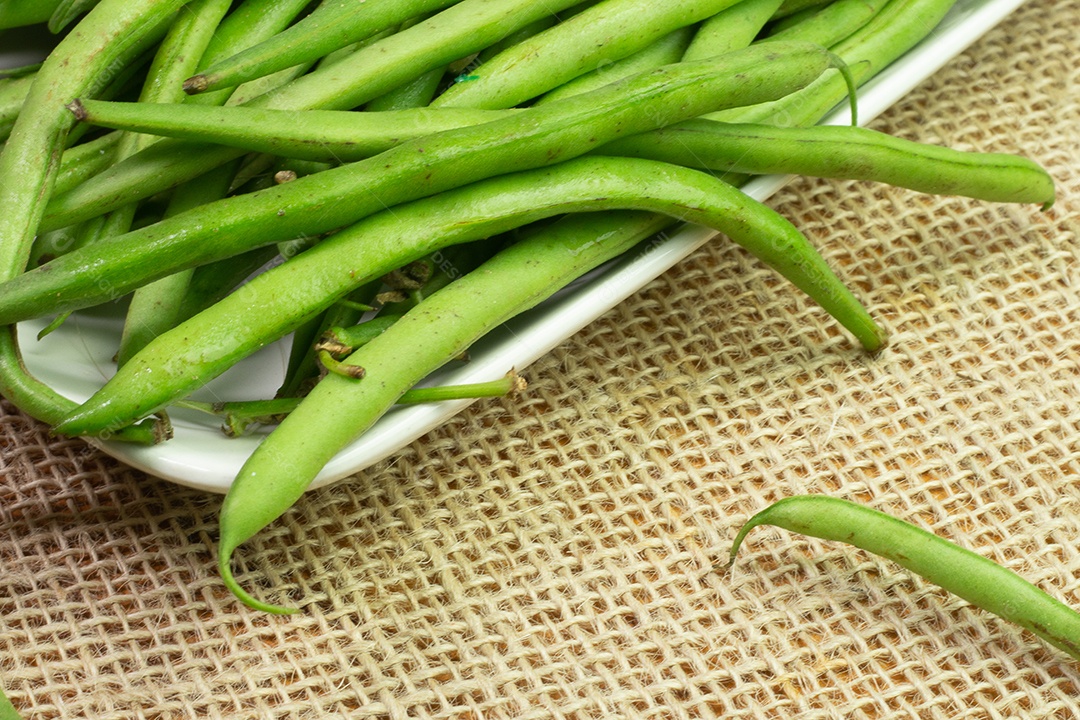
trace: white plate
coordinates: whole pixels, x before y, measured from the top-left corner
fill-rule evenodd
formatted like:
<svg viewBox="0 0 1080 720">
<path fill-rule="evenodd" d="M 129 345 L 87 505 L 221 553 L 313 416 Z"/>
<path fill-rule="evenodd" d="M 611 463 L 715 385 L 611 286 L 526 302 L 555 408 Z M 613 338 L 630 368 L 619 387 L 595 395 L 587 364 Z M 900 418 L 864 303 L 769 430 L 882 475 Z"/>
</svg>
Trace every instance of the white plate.
<svg viewBox="0 0 1080 720">
<path fill-rule="evenodd" d="M 579 281 L 548 302 L 491 333 L 470 351 L 470 363 L 439 371 L 430 382 L 440 384 L 477 382 L 503 376 L 509 369 L 525 367 L 692 252 L 714 234 L 708 229 L 689 226 L 658 244 L 652 242 L 591 274 L 586 282 Z M 224 493 L 262 436 L 226 439 L 214 418 L 176 409 L 169 411 L 176 430 L 173 440 L 150 448 L 111 442 L 96 443 L 107 453 L 145 472 L 191 487 Z M 79 314 L 39 343 L 35 338 L 43 322 L 22 323 L 19 327 L 25 362 L 32 373 L 71 399 L 81 401 L 90 396 L 114 371 L 110 358 L 116 349 L 121 325 L 118 313 L 105 310 Z M 961 0 L 930 37 L 865 86 L 860 93 L 860 120 L 865 123 L 901 98 L 1018 7 L 1023 0 Z M 327 465 L 311 487 L 324 485 L 356 472 L 384 458 L 453 416 L 470 403 L 462 402 L 395 408 Z M 270 396 L 279 385 L 286 363 L 288 342 L 282 341 L 251 357 L 197 393 L 197 399 L 255 399 Z M 756 199 L 765 200 L 790 180 L 785 177 L 760 177 L 744 189 Z M 0 56 L 0 66 L 11 66 L 33 59 L 7 52 Z M 847 111 L 842 109 L 825 122 L 847 123 Z"/>
</svg>

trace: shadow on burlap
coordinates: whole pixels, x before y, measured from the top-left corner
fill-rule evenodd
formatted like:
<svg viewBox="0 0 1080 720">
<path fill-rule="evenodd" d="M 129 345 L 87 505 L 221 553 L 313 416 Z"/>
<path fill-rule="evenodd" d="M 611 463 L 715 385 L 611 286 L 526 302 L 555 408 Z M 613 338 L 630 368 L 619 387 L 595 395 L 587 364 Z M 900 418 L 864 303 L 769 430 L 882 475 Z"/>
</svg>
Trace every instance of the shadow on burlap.
<svg viewBox="0 0 1080 720">
<path fill-rule="evenodd" d="M 734 570 L 720 568 L 739 523 L 770 502 L 795 493 L 822 492 L 855 499 L 920 524 L 1002 563 L 1080 608 L 1080 273 L 1075 258 L 1080 213 L 1077 0 L 1031 2 L 874 124 L 889 133 L 965 149 L 1024 153 L 1041 161 L 1060 183 L 1060 200 L 1052 211 L 931 197 L 860 183 L 797 181 L 770 202 L 805 231 L 893 334 L 886 351 L 866 357 L 816 307 L 726 241 L 716 240 L 527 370 L 532 390 L 522 399 L 480 403 L 387 461 L 335 487 L 317 491 L 239 553 L 239 578 L 264 598 L 303 606 L 298 617 L 269 617 L 238 606 L 218 581 L 211 551 L 220 499 L 130 472 L 76 441 L 58 440 L 5 405 L 0 413 L 0 679 L 27 718 L 659 718 L 1076 717 L 1080 711 L 1080 668 L 1063 654 L 889 563 L 851 548 L 766 529 L 754 532 Z"/>
</svg>

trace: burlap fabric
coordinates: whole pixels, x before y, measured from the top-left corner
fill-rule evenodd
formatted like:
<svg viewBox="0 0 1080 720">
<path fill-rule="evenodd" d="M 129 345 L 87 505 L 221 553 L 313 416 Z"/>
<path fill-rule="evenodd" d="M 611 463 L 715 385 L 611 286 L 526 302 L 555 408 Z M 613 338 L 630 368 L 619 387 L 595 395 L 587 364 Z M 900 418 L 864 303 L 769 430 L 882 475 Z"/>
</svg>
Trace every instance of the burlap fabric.
<svg viewBox="0 0 1080 720">
<path fill-rule="evenodd" d="M 0 679 L 28 718 L 665 718 L 1078 717 L 1080 665 L 1043 643 L 889 563 L 850 548 L 767 529 L 756 530 L 734 570 L 721 568 L 735 531 L 750 514 L 785 496 L 816 491 L 852 498 L 912 520 L 1006 565 L 1080 608 L 1080 274 L 1075 258 L 1080 212 L 1079 0 L 1029 3 L 874 124 L 889 133 L 961 148 L 1024 153 L 1044 163 L 1061 185 L 1052 211 L 928 197 L 864 183 L 796 181 L 771 202 L 810 235 L 893 333 L 887 350 L 868 358 L 813 305 L 729 243 L 718 239 L 526 371 L 532 388 L 524 399 L 482 402 L 389 460 L 337 486 L 310 493 L 289 516 L 240 551 L 240 578 L 268 599 L 302 604 L 303 613 L 286 619 L 247 611 L 223 589 L 210 551 L 220 499 L 132 472 L 76 441 L 56 439 L 5 404 L 0 412 Z"/>
</svg>

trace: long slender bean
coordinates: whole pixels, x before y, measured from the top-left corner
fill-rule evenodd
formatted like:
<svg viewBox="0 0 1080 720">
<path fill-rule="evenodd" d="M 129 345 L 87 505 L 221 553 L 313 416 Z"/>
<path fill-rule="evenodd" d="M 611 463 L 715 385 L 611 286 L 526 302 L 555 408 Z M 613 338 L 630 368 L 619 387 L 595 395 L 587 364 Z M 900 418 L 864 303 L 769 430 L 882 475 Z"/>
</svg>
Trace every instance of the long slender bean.
<svg viewBox="0 0 1080 720">
<path fill-rule="evenodd" d="M 564 212 L 619 208 L 646 209 L 713 227 L 734 240 L 810 295 L 870 349 L 880 348 L 884 334 L 802 235 L 781 216 L 709 174 L 652 161 L 617 158 L 580 158 L 533 171 L 494 178 L 381 212 L 329 238 L 299 256 L 253 279 L 236 293 L 154 341 L 119 370 L 96 394 L 54 429 L 64 434 L 97 434 L 145 416 L 186 395 L 254 351 L 288 333 L 357 286 L 445 246 L 479 239 Z"/>
<path fill-rule="evenodd" d="M 730 553 L 732 563 L 747 533 L 759 525 L 769 525 L 827 540 L 841 541 L 891 560 L 965 600 L 1024 628 L 1080 661 L 1080 614 L 1006 568 L 921 528 L 876 510 L 841 499 L 816 495 L 790 497 L 775 503 L 751 518 L 738 533 Z"/>
<path fill-rule="evenodd" d="M 725 173 L 768 174 L 796 174 L 806 176 L 876 181 L 927 193 L 964 196 L 994 202 L 1038 203 L 1047 208 L 1055 201 L 1054 179 L 1038 164 L 1026 158 L 1010 154 L 966 152 L 906 140 L 868 129 L 848 126 L 815 126 L 803 128 L 785 128 L 755 124 L 732 124 L 696 118 L 670 127 L 617 140 L 599 149 L 597 153 L 648 158 Z"/>
<path fill-rule="evenodd" d="M 363 112 L 320 110 L 296 111 L 243 107 L 161 106 L 103 101 L 86 101 L 72 105 L 72 111 L 83 121 L 96 125 L 194 140 L 207 140 L 247 150 L 283 157 L 323 161 L 350 162 L 370 157 L 405 142 L 447 130 L 479 124 L 507 117 L 518 110 L 433 109 L 425 108 Z"/>
<path fill-rule="evenodd" d="M 245 464 L 227 494 L 221 509 L 218 560 L 220 574 L 229 589 L 251 607 L 275 613 L 289 613 L 295 610 L 265 603 L 249 595 L 232 575 L 231 558 L 237 547 L 289 509 L 333 455 L 377 420 L 407 390 L 494 327 L 539 302 L 571 280 L 666 226 L 667 221 L 648 213 L 621 213 L 602 217 L 591 214 L 571 217 L 506 249 L 484 265 L 436 293 L 347 359 L 348 363 L 366 368 L 366 378 L 358 381 L 334 375 L 326 376 L 260 445 Z M 596 233 L 616 218 L 619 231 Z M 314 417 L 323 433 L 310 433 Z"/>
<path fill-rule="evenodd" d="M 127 64 L 163 35 L 168 22 L 184 0 L 104 0 L 63 39 L 46 60 L 29 91 L 27 101 L 0 155 L 0 177 L 20 179 L 0 185 L 0 280 L 14 277 L 25 268 L 43 211 L 43 200 L 49 196 L 60 162 L 62 149 L 73 119 L 62 106 L 79 96 L 93 96 L 112 79 L 119 67 Z M 13 324 L 0 330 L 0 392 L 25 412 L 50 424 L 66 413 L 73 403 L 30 376 L 23 367 Z M 153 441 L 153 434 L 143 429 L 124 434 L 134 440 Z"/>
<path fill-rule="evenodd" d="M 1037 163 L 1015 155 L 964 152 L 908 141 L 867 129 L 843 126 L 784 128 L 761 124 L 741 124 L 696 119 L 616 140 L 597 149 L 596 154 L 642 157 L 724 173 L 785 174 L 877 181 L 929 193 L 959 195 L 995 202 L 1035 202 L 1046 205 L 1054 201 L 1054 181 Z M 90 101 L 77 113 L 88 122 L 109 127 L 193 137 L 213 122 L 212 135 L 220 142 L 241 144 L 248 149 L 318 160 L 360 160 L 408 138 L 501 117 L 518 111 L 419 110 L 385 114 L 311 110 L 314 127 L 298 129 L 297 113 L 249 108 L 213 111 Z"/>
<path fill-rule="evenodd" d="M 378 156 L 313 175 L 274 188 L 213 203 L 101 244 L 93 252 L 78 250 L 0 285 L 0 322 L 10 322 L 106 302 L 166 274 L 244 252 L 256 246 L 332 231 L 386 207 L 498 174 L 542 166 L 584 154 L 612 139 L 672 124 L 716 108 L 781 96 L 810 82 L 834 62 L 831 55 L 815 45 L 770 43 L 700 62 L 673 64 L 581 95 L 526 110 L 505 119 L 448 131 L 405 143 Z"/>
<path fill-rule="evenodd" d="M 300 64 L 312 62 L 330 53 L 420 15 L 445 8 L 459 0 L 344 0 L 324 4 L 298 23 L 269 39 L 231 57 L 217 61 L 200 73 L 186 80 L 183 86 L 190 94 L 232 86 Z"/>
<path fill-rule="evenodd" d="M 650 0 L 606 0 L 553 27 L 509 48 L 467 75 L 432 102 L 432 107 L 465 107 L 494 109 L 512 107 L 534 98 L 600 66 L 636 53 L 677 29 L 697 22 L 733 5 L 738 0 L 669 0 L 661 4 Z"/>
<path fill-rule="evenodd" d="M 5 79 L 0 85 L 0 141 L 6 140 L 21 110 L 34 79 L 34 74 L 17 78 Z"/>
</svg>

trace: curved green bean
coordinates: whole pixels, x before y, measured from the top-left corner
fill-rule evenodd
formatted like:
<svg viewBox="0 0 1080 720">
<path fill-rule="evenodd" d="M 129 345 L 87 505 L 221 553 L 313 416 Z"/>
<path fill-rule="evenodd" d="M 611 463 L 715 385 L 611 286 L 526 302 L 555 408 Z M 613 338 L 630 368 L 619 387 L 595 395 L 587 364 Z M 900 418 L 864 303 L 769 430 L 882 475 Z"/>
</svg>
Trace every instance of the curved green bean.
<svg viewBox="0 0 1080 720">
<path fill-rule="evenodd" d="M 280 33 L 242 52 L 215 62 L 200 73 L 184 81 L 184 90 L 192 94 L 233 86 L 300 64 L 314 61 L 328 54 L 420 15 L 445 8 L 459 0 L 347 0 L 339 2 L 324 3 L 304 19 Z"/>
<path fill-rule="evenodd" d="M 716 228 L 793 282 L 842 323 L 869 350 L 882 346 L 884 334 L 803 236 L 783 217 L 709 174 L 652 161 L 597 157 L 576 159 L 547 168 L 494 178 L 387 210 L 342 231 L 286 263 L 259 276 L 232 295 L 149 344 L 93 396 L 54 429 L 63 434 L 95 434 L 116 424 L 143 417 L 186 395 L 254 351 L 283 336 L 356 287 L 445 246 L 483 238 L 564 212 L 619 208 L 646 209 Z"/>
<path fill-rule="evenodd" d="M 60 164 L 61 154 L 73 119 L 63 106 L 78 96 L 92 96 L 111 81 L 114 75 L 163 35 L 171 17 L 182 5 L 184 0 L 104 0 L 58 44 L 38 72 L 23 109 L 0 155 L 0 177 L 20 179 L 0 186 L 0 280 L 12 278 L 24 270 L 39 228 L 44 199 L 49 196 Z M 0 329 L 0 392 L 27 414 L 53 424 L 74 404 L 29 375 L 21 362 L 14 325 Z M 127 431 L 123 437 L 145 442 L 154 440 L 154 433 L 143 429 Z"/>
<path fill-rule="evenodd" d="M 375 157 L 299 179 L 277 187 L 212 203 L 88 249 L 78 250 L 0 285 L 0 322 L 11 322 L 106 302 L 171 272 L 235 255 L 257 246 L 329 232 L 391 205 L 450 189 L 493 175 L 547 165 L 584 154 L 612 139 L 669 125 L 716 108 L 781 96 L 812 81 L 834 62 L 828 52 L 814 45 L 771 43 L 699 62 L 673 64 L 585 93 L 481 125 L 451 130 L 405 143 Z"/>
<path fill-rule="evenodd" d="M 16 78 L 6 79 L 0 82 L 0 141 L 6 140 L 22 108 L 31 85 L 34 81 L 34 74 Z"/>
<path fill-rule="evenodd" d="M 276 613 L 290 613 L 296 610 L 259 601 L 242 588 L 232 574 L 231 560 L 236 548 L 290 508 L 334 454 L 373 424 L 403 393 L 491 329 L 531 307 L 582 274 L 662 229 L 670 222 L 646 212 L 572 216 L 510 247 L 476 270 L 435 293 L 347 359 L 348 363 L 366 368 L 366 377 L 358 381 L 331 374 L 324 378 L 256 449 L 229 489 L 221 509 L 217 564 L 224 582 L 239 599 L 253 608 Z M 615 233 L 607 228 L 613 216 L 618 218 Z M 321 432 L 310 432 L 315 421 Z"/>
<path fill-rule="evenodd" d="M 739 531 L 730 553 L 732 563 L 747 533 L 759 525 L 771 525 L 823 539 L 845 542 L 893 561 L 972 604 L 1026 629 L 1080 661 L 1080 614 L 1004 567 L 918 527 L 876 510 L 837 498 L 808 495 L 785 498 L 753 516 Z"/>
<path fill-rule="evenodd" d="M 649 0 L 607 0 L 507 49 L 462 78 L 432 102 L 432 107 L 464 107 L 494 109 L 512 107 L 538 96 L 607 63 L 627 57 L 647 47 L 677 29 L 694 23 L 733 5 L 738 0 L 669 0 L 659 3 Z"/>
</svg>

